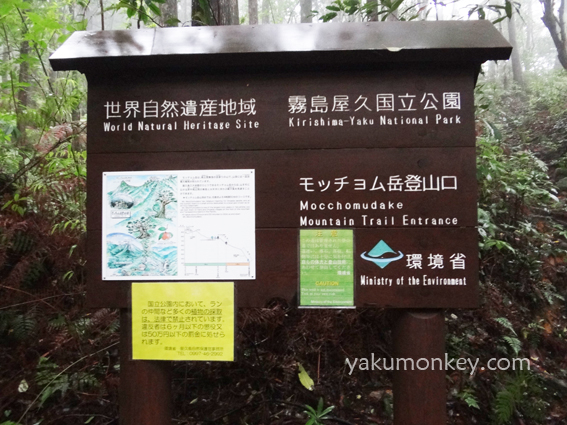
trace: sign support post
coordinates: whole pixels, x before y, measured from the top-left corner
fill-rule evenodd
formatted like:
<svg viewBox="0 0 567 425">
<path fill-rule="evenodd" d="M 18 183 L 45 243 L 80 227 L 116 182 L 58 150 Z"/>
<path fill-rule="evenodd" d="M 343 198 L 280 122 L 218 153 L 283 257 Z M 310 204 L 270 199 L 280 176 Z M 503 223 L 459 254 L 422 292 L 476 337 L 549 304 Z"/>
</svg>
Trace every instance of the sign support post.
<svg viewBox="0 0 567 425">
<path fill-rule="evenodd" d="M 394 409 L 394 425 L 446 425 L 446 389 L 444 364 L 445 356 L 445 331 L 444 316 L 442 310 L 400 310 L 393 329 L 394 353 L 394 359 L 413 359 L 414 371 L 410 366 L 410 361 L 402 362 L 401 367 L 394 368 L 393 383 Z M 432 364 L 432 359 L 441 359 L 442 365 Z"/>
<path fill-rule="evenodd" d="M 172 392 L 171 388 L 172 380 L 171 376 L 172 362 L 165 361 L 132 360 L 132 315 L 130 309 L 121 309 L 120 316 L 120 384 L 119 389 L 120 425 L 171 425 L 172 411 Z"/>
</svg>

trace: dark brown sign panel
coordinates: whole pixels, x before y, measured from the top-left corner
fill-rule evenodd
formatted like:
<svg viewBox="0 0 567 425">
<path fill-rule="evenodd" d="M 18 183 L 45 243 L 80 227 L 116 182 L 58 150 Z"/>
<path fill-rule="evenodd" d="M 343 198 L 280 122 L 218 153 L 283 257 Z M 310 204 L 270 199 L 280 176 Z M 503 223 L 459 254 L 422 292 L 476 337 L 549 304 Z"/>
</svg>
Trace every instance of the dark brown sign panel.
<svg viewBox="0 0 567 425">
<path fill-rule="evenodd" d="M 268 228 L 344 227 L 352 228 L 397 227 L 470 227 L 476 225 L 476 185 L 474 148 L 415 148 L 411 149 L 370 149 L 255 151 L 172 153 L 108 154 L 92 155 L 97 160 L 89 163 L 89 176 L 99 176 L 99 178 L 89 178 L 89 205 L 102 205 L 102 173 L 109 171 L 256 169 L 256 225 L 257 229 Z M 88 208 L 88 220 L 93 229 L 100 229 L 102 208 Z"/>
<path fill-rule="evenodd" d="M 88 231 L 88 302 L 93 306 L 127 307 L 130 281 L 102 280 L 102 252 L 110 248 L 103 243 L 102 206 L 109 194 L 103 193 L 103 173 L 188 170 L 254 170 L 256 274 L 253 279 L 236 280 L 240 306 L 263 306 L 274 297 L 296 301 L 299 275 L 298 244 L 300 229 L 354 229 L 355 305 L 410 308 L 473 307 L 477 305 L 476 175 L 475 170 L 473 90 L 478 67 L 484 60 L 508 57 L 509 47 L 488 23 L 469 23 L 459 29 L 453 23 L 409 24 L 408 28 L 395 23 L 273 27 L 260 38 L 253 28 L 195 28 L 133 32 L 75 36 L 68 43 L 68 53 L 51 59 L 62 67 L 77 67 L 86 72 L 89 80 Z M 147 210 L 163 217 L 159 203 Z M 394 42 L 404 46 L 401 50 L 389 48 Z M 160 236 L 171 237 L 165 226 Z M 181 40 L 172 47 L 166 40 Z"/>
<path fill-rule="evenodd" d="M 359 305 L 368 305 L 406 307 L 413 307 L 411 300 L 418 300 L 422 306 L 452 306 L 456 308 L 475 307 L 478 301 L 478 271 L 477 232 L 475 228 L 448 228 L 430 229 L 415 228 L 403 230 L 391 229 L 374 229 L 357 232 L 355 260 L 357 275 L 356 288 Z M 374 248 L 377 252 L 372 256 Z"/>
<path fill-rule="evenodd" d="M 474 147 L 474 121 L 469 120 L 473 110 L 473 83 L 470 70 L 461 67 L 437 68 L 414 66 L 412 70 L 388 69 L 372 72 L 257 74 L 188 77 L 184 74 L 156 75 L 149 85 L 147 78 L 118 78 L 92 82 L 89 94 L 89 110 L 98 116 L 90 130 L 96 141 L 88 149 L 94 153 L 235 150 L 407 147 Z"/>
</svg>

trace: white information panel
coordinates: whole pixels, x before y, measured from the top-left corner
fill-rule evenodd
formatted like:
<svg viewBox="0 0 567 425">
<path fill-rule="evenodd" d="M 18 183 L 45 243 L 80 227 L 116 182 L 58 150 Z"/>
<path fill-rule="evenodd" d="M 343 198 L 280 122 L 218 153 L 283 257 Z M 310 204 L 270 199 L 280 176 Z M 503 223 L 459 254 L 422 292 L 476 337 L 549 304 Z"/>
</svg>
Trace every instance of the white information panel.
<svg viewBox="0 0 567 425">
<path fill-rule="evenodd" d="M 253 169 L 224 170 L 159 171 L 129 172 L 107 172 L 103 174 L 103 247 L 102 251 L 103 265 L 102 275 L 104 280 L 238 280 L 255 279 L 255 174 Z"/>
</svg>

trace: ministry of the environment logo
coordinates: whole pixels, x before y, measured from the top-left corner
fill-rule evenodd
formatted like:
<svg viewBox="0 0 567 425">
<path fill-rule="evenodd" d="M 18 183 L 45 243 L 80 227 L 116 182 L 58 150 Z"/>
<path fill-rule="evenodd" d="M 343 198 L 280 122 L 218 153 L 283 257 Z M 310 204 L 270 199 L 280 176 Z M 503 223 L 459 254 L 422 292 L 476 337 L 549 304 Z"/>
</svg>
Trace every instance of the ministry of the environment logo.
<svg viewBox="0 0 567 425">
<path fill-rule="evenodd" d="M 371 249 L 368 253 L 368 255 L 366 251 L 360 255 L 364 260 L 371 261 L 382 269 L 392 262 L 402 259 L 405 255 L 400 251 L 396 252 L 385 242 L 382 240 Z"/>
</svg>

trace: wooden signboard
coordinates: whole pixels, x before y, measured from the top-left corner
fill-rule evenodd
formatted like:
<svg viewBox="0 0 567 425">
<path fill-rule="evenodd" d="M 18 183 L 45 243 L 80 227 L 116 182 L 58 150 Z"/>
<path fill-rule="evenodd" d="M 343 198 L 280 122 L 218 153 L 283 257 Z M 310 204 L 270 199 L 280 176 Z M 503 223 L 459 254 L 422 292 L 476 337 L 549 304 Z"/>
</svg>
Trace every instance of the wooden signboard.
<svg viewBox="0 0 567 425">
<path fill-rule="evenodd" d="M 76 34 L 50 59 L 55 69 L 80 69 L 88 76 L 88 301 L 91 306 L 128 307 L 130 283 L 139 279 L 195 281 L 227 279 L 236 282 L 239 305 L 261 307 L 275 297 L 297 302 L 300 276 L 300 231 L 310 229 L 351 230 L 354 306 L 422 308 L 476 307 L 478 273 L 474 112 L 473 90 L 480 63 L 489 59 L 505 59 L 510 52 L 507 42 L 486 22 L 439 22 L 402 25 L 396 23 L 299 26 L 192 28 Z M 238 176 L 245 170 L 254 171 L 247 189 L 222 181 L 220 169 Z M 233 217 L 253 209 L 254 232 L 244 233 Z M 107 229 L 103 210 L 122 221 L 120 239 Z M 126 248 L 145 252 L 143 262 L 115 253 Z M 147 206 L 132 192 L 138 193 L 158 185 Z M 124 186 L 111 186 L 106 176 L 125 176 Z M 163 190 L 166 178 L 176 182 Z M 168 254 L 150 259 L 160 249 Z M 146 172 L 146 181 L 132 183 Z M 154 224 L 143 230 L 144 220 Z M 254 196 L 253 208 L 246 203 Z M 252 240 L 253 249 L 243 247 Z"/>
<path fill-rule="evenodd" d="M 164 362 L 130 360 L 134 354 L 140 358 L 172 358 L 173 349 L 208 359 L 212 353 L 230 353 L 229 345 L 224 347 L 209 326 L 213 344 L 188 345 L 168 339 L 169 354 L 155 353 L 154 329 L 142 328 L 157 304 L 180 303 L 200 286 L 211 289 L 210 281 L 235 282 L 238 306 L 261 307 L 276 297 L 304 307 L 349 307 L 368 306 L 410 308 L 475 307 L 478 303 L 475 150 L 473 91 L 480 64 L 488 59 L 507 59 L 512 49 L 487 21 L 465 22 L 396 22 L 314 25 L 207 27 L 85 33 L 76 33 L 50 58 L 54 70 L 77 69 L 86 73 L 89 84 L 88 115 L 88 303 L 93 307 L 121 307 L 121 421 L 129 425 L 165 425 L 171 423 L 171 367 Z M 394 372 L 394 417 L 397 425 L 440 425 L 446 423 L 445 371 Z M 404 310 L 394 325 L 394 356 L 420 359 L 444 355 L 444 319 L 439 311 Z M 212 309 L 196 313 L 220 318 L 223 302 L 215 297 Z M 194 319 L 193 311 L 184 312 L 183 321 Z M 133 354 L 132 337 L 141 344 Z M 134 303 L 129 299 L 134 282 Z M 160 327 L 164 319 L 153 319 Z"/>
</svg>

